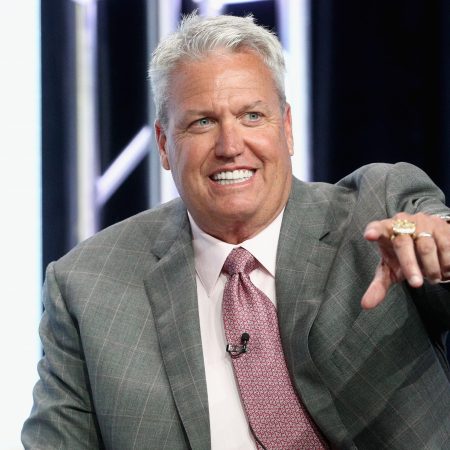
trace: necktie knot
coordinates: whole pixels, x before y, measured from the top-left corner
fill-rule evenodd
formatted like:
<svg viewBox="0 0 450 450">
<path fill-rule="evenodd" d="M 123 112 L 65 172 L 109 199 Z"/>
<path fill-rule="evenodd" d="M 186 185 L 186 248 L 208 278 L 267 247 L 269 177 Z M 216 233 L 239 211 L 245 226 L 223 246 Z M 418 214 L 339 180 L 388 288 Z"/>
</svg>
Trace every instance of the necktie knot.
<svg viewBox="0 0 450 450">
<path fill-rule="evenodd" d="M 223 268 L 224 272 L 230 275 L 233 275 L 237 273 L 241 273 L 250 274 L 258 265 L 257 261 L 253 255 L 248 251 L 241 247 L 239 247 L 232 250 L 228 256 L 224 264 Z"/>
</svg>

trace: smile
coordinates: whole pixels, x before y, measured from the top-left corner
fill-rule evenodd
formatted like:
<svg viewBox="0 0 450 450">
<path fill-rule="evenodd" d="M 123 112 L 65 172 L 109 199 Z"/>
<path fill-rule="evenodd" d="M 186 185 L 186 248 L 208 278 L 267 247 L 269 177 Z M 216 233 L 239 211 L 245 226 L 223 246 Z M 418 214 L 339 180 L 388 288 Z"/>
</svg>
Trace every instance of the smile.
<svg viewBox="0 0 450 450">
<path fill-rule="evenodd" d="M 241 183 L 246 181 L 250 179 L 254 175 L 255 171 L 253 170 L 247 170 L 243 170 L 223 171 L 215 174 L 211 177 L 213 180 L 222 185 Z"/>
</svg>

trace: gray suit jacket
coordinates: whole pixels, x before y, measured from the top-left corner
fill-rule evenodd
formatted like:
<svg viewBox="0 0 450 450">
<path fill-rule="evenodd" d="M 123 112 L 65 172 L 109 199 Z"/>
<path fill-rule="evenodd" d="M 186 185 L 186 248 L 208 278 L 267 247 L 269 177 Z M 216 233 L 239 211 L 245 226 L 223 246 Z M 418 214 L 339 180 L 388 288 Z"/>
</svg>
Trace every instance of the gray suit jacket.
<svg viewBox="0 0 450 450">
<path fill-rule="evenodd" d="M 409 164 L 390 165 L 367 165 L 335 185 L 318 183 L 306 184 L 295 179 L 283 220 L 277 258 L 276 283 L 279 322 L 286 359 L 299 394 L 317 424 L 335 447 L 345 449 L 450 449 L 450 397 L 449 372 L 441 344 L 442 333 L 450 325 L 450 294 L 442 285 L 412 290 L 401 284 L 391 289 L 385 302 L 372 311 L 363 311 L 359 303 L 379 259 L 376 246 L 361 238 L 368 221 L 390 217 L 399 211 L 437 213 L 448 212 L 441 194 L 424 173 Z M 49 267 L 44 292 L 45 311 L 40 329 L 45 355 L 39 365 L 40 380 L 34 389 L 34 406 L 21 434 L 25 448 L 61 449 L 210 449 L 208 401 L 199 324 L 191 231 L 183 202 L 176 200 L 157 209 L 143 213 L 104 230 Z"/>
</svg>

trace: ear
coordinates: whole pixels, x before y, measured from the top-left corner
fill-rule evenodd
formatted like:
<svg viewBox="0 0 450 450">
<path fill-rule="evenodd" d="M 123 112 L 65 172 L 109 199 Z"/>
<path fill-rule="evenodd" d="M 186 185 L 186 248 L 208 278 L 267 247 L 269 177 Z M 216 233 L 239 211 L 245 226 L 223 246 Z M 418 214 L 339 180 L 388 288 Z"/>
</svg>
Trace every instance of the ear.
<svg viewBox="0 0 450 450">
<path fill-rule="evenodd" d="M 154 126 L 156 139 L 160 156 L 160 160 L 162 167 L 166 170 L 170 170 L 170 166 L 167 151 L 167 137 L 165 133 L 164 129 L 159 120 L 156 120 Z"/>
<path fill-rule="evenodd" d="M 283 120 L 284 122 L 284 130 L 285 136 L 288 146 L 290 156 L 293 156 L 294 152 L 294 143 L 293 138 L 292 125 L 291 108 L 289 103 L 286 103 Z"/>
</svg>

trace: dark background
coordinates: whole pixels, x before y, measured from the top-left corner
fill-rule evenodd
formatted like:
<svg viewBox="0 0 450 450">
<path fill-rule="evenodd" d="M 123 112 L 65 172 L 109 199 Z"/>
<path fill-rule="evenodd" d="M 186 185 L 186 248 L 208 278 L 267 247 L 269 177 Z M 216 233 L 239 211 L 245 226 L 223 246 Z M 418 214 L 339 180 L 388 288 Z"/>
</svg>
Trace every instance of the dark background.
<svg viewBox="0 0 450 450">
<path fill-rule="evenodd" d="M 450 2 L 446 0 L 311 0 L 311 43 L 310 62 L 312 122 L 312 167 L 314 180 L 335 182 L 358 167 L 367 163 L 407 161 L 421 167 L 450 196 Z M 69 0 L 41 0 L 42 29 L 42 147 L 43 203 L 43 266 L 63 255 L 72 246 L 70 207 L 72 170 L 70 153 L 73 139 L 73 119 L 70 112 L 73 105 L 74 66 L 70 56 L 73 49 L 73 3 Z M 105 169 L 140 128 L 148 122 L 147 41 L 147 16 L 145 0 L 109 0 L 98 2 L 99 84 L 101 167 Z M 147 208 L 149 204 L 149 162 L 145 159 L 101 211 L 101 228 Z M 224 12 L 243 15 L 252 11 L 258 22 L 276 30 L 277 16 L 274 2 L 268 0 L 246 4 L 233 4 Z M 182 13 L 191 12 L 196 6 L 192 1 L 182 0 Z"/>
<path fill-rule="evenodd" d="M 317 181 L 335 182 L 361 165 L 373 162 L 410 162 L 422 168 L 450 196 L 450 31 L 450 2 L 443 0 L 366 0 L 311 0 L 311 49 L 310 60 L 312 123 L 312 178 Z M 70 211 L 71 169 L 70 149 L 73 132 L 70 111 L 73 100 L 73 63 L 69 57 L 73 48 L 72 35 L 73 3 L 69 0 L 42 0 L 42 9 L 43 227 L 43 265 L 65 253 L 72 244 L 68 233 L 71 225 Z M 146 0 L 109 0 L 98 2 L 99 85 L 101 166 L 104 171 L 134 135 L 148 120 L 147 41 Z M 101 211 L 101 228 L 149 207 L 148 162 L 146 158 Z M 224 12 L 243 15 L 252 12 L 259 22 L 276 31 L 277 16 L 275 2 L 266 0 L 247 4 L 230 4 Z M 192 11 L 196 5 L 192 1 L 182 0 L 182 14 Z"/>
<path fill-rule="evenodd" d="M 377 161 L 390 162 L 407 161 L 417 165 L 427 172 L 441 188 L 450 194 L 450 109 L 450 1 L 407 0 L 355 1 L 313 0 L 312 8 L 313 151 L 314 179 L 335 181 L 361 165 Z"/>
</svg>

